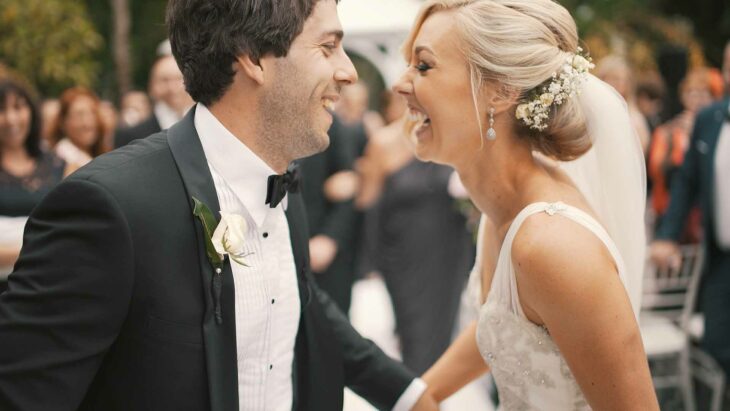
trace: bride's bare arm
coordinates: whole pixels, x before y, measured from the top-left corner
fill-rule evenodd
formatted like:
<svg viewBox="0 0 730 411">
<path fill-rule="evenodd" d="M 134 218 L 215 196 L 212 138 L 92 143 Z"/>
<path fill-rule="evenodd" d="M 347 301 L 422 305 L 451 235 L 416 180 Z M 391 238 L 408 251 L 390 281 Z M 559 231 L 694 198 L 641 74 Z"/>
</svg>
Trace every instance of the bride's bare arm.
<svg viewBox="0 0 730 411">
<path fill-rule="evenodd" d="M 625 289 L 620 279 L 613 259 L 604 244 L 589 230 L 566 218 L 541 214 L 527 219 L 513 242 L 512 257 L 516 270 L 519 297 L 526 314 L 531 321 L 545 325 L 559 348 L 593 410 L 659 410 L 638 325 Z M 627 273 L 627 275 L 641 275 L 641 273 Z"/>
<path fill-rule="evenodd" d="M 428 386 L 428 390 L 432 393 L 437 402 L 441 402 L 470 382 L 487 372 L 489 368 L 482 358 L 478 350 L 476 340 L 476 320 L 465 329 L 440 358 L 422 377 Z"/>
</svg>

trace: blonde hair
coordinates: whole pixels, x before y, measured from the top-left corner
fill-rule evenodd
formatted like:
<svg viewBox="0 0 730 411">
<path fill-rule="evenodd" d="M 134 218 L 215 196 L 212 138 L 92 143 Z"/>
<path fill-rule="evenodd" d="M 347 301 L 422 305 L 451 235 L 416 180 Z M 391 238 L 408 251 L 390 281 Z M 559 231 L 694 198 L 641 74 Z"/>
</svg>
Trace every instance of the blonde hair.
<svg viewBox="0 0 730 411">
<path fill-rule="evenodd" d="M 497 85 L 497 92 L 504 97 L 517 96 L 519 101 L 525 99 L 532 90 L 552 79 L 552 75 L 560 70 L 567 58 L 577 51 L 579 41 L 574 20 L 565 8 L 551 0 L 429 0 L 424 4 L 404 45 L 403 52 L 406 60 L 410 60 L 413 44 L 425 20 L 435 12 L 448 11 L 453 13 L 455 27 L 462 40 L 462 50 L 468 62 L 475 109 L 479 113 L 477 97 L 481 88 L 488 84 Z M 571 98 L 551 112 L 548 128 L 540 132 L 532 131 L 519 121 L 514 121 L 516 129 L 529 140 L 533 148 L 551 157 L 561 160 L 570 160 L 578 157 L 590 149 L 591 145 L 587 132 L 585 121 L 576 98 Z M 478 118 L 481 133 L 482 120 Z"/>
</svg>

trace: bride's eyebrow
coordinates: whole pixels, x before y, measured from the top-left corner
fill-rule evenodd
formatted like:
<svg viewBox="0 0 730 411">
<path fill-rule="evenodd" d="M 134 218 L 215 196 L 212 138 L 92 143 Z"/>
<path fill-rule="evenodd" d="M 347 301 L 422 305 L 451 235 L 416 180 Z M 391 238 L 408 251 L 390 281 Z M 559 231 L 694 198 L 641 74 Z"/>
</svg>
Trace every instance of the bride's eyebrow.
<svg viewBox="0 0 730 411">
<path fill-rule="evenodd" d="M 421 52 L 424 51 L 426 51 L 434 55 L 436 55 L 435 54 L 431 48 L 425 45 L 417 45 L 414 50 L 414 54 L 417 55 Z"/>
</svg>

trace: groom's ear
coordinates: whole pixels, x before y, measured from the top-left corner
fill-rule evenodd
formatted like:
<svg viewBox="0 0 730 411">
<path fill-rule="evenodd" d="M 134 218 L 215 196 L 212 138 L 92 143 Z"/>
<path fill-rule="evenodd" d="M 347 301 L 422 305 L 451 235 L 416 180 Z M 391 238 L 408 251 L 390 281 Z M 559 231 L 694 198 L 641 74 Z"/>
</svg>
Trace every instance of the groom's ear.
<svg viewBox="0 0 730 411">
<path fill-rule="evenodd" d="M 240 71 L 248 77 L 252 81 L 259 85 L 263 85 L 264 81 L 264 70 L 260 59 L 253 59 L 249 54 L 243 54 L 236 57 L 236 62 L 235 64 L 239 66 Z"/>
</svg>

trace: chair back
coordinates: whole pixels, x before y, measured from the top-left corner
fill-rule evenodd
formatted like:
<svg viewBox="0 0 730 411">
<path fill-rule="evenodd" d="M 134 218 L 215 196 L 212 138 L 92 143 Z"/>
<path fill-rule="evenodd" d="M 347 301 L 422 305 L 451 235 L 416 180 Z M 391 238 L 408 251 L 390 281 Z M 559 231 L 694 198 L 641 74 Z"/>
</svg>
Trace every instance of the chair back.
<svg viewBox="0 0 730 411">
<path fill-rule="evenodd" d="M 703 247 L 699 244 L 680 245 L 681 263 L 678 268 L 659 269 L 650 261 L 648 262 L 643 285 L 642 312 L 649 312 L 653 315 L 668 318 L 685 330 L 695 308 L 704 257 Z"/>
</svg>

